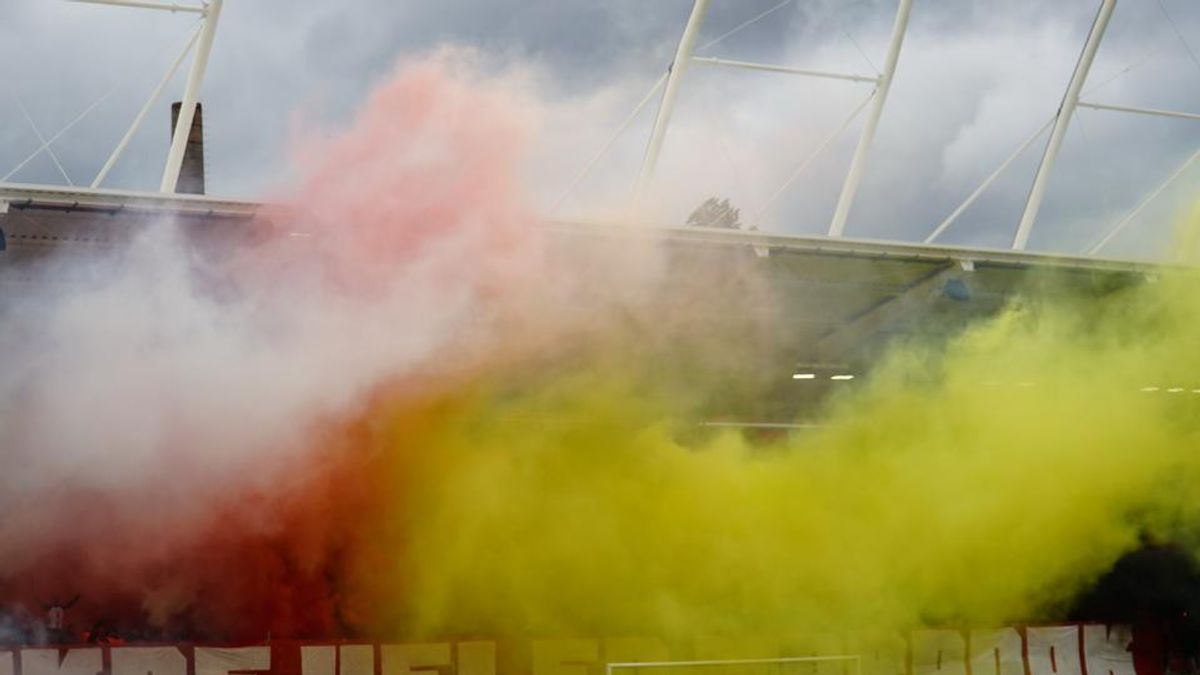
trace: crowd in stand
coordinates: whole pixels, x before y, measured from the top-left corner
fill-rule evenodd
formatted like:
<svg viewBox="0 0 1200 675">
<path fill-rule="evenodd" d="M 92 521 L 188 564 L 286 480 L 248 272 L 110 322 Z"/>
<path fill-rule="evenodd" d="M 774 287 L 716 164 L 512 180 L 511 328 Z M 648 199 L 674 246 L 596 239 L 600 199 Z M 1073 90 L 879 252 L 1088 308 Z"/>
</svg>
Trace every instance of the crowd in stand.
<svg viewBox="0 0 1200 675">
<path fill-rule="evenodd" d="M 166 641 L 179 638 L 148 627 L 123 626 L 120 630 L 103 619 L 95 621 L 89 628 L 81 629 L 70 621 L 70 610 L 79 600 L 79 595 L 65 601 L 55 599 L 33 609 L 23 604 L 13 604 L 0 607 L 0 646 L 40 646 L 85 644 L 108 645 L 120 645 L 129 641 L 140 642 L 153 642 Z"/>
</svg>

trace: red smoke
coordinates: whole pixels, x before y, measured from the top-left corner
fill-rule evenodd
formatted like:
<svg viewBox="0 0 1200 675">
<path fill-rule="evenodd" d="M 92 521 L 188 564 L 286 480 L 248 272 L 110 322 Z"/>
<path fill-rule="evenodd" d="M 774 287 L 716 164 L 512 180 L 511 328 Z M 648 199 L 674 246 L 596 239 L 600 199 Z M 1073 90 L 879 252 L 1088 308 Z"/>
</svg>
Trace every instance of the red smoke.
<svg viewBox="0 0 1200 675">
<path fill-rule="evenodd" d="M 482 81 L 453 54 L 447 54 L 401 69 L 394 78 L 375 89 L 352 127 L 328 139 L 303 142 L 299 161 L 304 177 L 296 197 L 299 209 L 318 238 L 322 253 L 333 258 L 337 272 L 382 283 L 391 282 L 414 266 L 438 265 L 437 276 L 457 288 L 505 281 L 530 262 L 534 215 L 522 197 L 516 165 L 531 120 L 510 89 Z"/>
<path fill-rule="evenodd" d="M 408 360 L 385 356 L 364 363 L 386 365 L 377 372 L 341 381 L 338 371 L 327 375 L 348 392 L 328 395 L 335 402 L 292 421 L 291 438 L 267 430 L 234 456 L 191 437 L 193 418 L 205 419 L 190 397 L 175 395 L 192 382 L 155 378 L 145 416 L 163 429 L 141 457 L 93 456 L 94 466 L 112 468 L 99 480 L 86 464 L 48 462 L 36 481 L 7 497 L 6 522 L 0 526 L 0 602 L 37 605 L 84 596 L 68 615 L 77 633 L 101 618 L 125 633 L 154 625 L 151 638 L 252 640 L 266 637 L 324 637 L 372 633 L 376 585 L 403 583 L 388 577 L 391 553 L 375 544 L 384 502 L 404 493 L 394 466 L 419 456 L 419 424 L 436 417 L 438 393 L 427 379 L 456 348 L 479 337 L 479 302 L 518 297 L 539 257 L 532 213 L 521 196 L 517 168 L 528 117 L 519 100 L 502 85 L 487 85 L 446 55 L 402 68 L 371 95 L 355 122 L 345 131 L 300 144 L 300 180 L 278 239 L 249 253 L 240 249 L 223 276 L 235 275 L 237 320 L 285 313 L 273 304 L 297 301 L 277 288 L 303 279 L 328 307 L 361 307 L 328 332 L 356 349 L 354 317 L 369 316 L 372 306 L 395 315 L 373 316 L 395 331 L 397 342 L 427 330 L 430 347 Z M 409 457 L 382 457 L 372 449 L 372 418 L 384 406 L 406 410 L 413 421 Z M 246 381 L 222 390 L 221 397 L 246 396 L 245 406 L 259 405 L 275 384 L 256 381 L 257 360 L 277 356 L 269 343 L 227 357 Z M 34 425 L 23 436 L 31 445 L 0 450 L 9 466 L 33 455 L 40 430 Z M 306 330 L 310 324 L 297 321 L 250 332 L 255 338 Z M 34 417 L 52 417 L 54 400 L 29 402 Z M 205 424 L 253 425 L 256 415 L 238 415 Z M 461 306 L 460 316 L 428 318 L 446 306 Z M 136 475 L 119 471 L 124 461 L 138 461 Z M 124 383 L 116 380 L 110 391 L 119 400 Z M 311 234 L 296 245 L 285 233 Z M 19 468 L 9 478 L 22 481 Z"/>
</svg>

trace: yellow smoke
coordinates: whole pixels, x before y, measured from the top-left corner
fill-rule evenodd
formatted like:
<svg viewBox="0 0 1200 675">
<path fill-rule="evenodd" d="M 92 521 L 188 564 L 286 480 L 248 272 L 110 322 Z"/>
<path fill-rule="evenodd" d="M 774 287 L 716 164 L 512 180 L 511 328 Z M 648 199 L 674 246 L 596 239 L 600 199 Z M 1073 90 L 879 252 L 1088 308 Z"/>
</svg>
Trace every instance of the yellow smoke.
<svg viewBox="0 0 1200 675">
<path fill-rule="evenodd" d="M 979 626 L 1049 619 L 1143 536 L 1182 538 L 1200 514 L 1200 500 L 1192 495 L 1200 464 L 1200 283 L 1194 275 L 1181 270 L 1123 290 L 1075 292 L 1059 280 L 1041 280 L 1038 291 L 940 346 L 915 342 L 897 347 L 859 388 L 831 403 L 819 429 L 774 441 L 752 441 L 737 432 L 704 433 L 690 404 L 696 394 L 665 382 L 655 356 L 628 345 L 542 376 L 505 372 L 453 410 L 421 442 L 420 453 L 435 458 L 418 477 L 404 476 L 406 491 L 397 509 L 395 576 L 404 579 L 402 597 L 393 598 L 395 628 L 411 635 L 624 635 L 799 634 L 902 629 L 925 625 Z M 410 440 L 394 426 L 383 433 L 385 444 Z"/>
</svg>

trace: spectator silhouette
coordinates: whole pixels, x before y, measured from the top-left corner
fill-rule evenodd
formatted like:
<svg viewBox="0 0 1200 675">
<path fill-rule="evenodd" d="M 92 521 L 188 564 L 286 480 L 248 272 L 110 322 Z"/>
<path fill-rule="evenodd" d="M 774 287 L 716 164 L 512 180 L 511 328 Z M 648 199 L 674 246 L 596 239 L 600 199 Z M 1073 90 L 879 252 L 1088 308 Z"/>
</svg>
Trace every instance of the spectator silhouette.
<svg viewBox="0 0 1200 675">
<path fill-rule="evenodd" d="M 46 614 L 46 620 L 45 624 L 48 638 L 51 644 L 68 644 L 75 641 L 75 637 L 70 632 L 66 612 L 75 605 L 81 597 L 77 594 L 67 602 L 63 603 L 56 598 L 50 604 L 43 604 Z"/>
</svg>

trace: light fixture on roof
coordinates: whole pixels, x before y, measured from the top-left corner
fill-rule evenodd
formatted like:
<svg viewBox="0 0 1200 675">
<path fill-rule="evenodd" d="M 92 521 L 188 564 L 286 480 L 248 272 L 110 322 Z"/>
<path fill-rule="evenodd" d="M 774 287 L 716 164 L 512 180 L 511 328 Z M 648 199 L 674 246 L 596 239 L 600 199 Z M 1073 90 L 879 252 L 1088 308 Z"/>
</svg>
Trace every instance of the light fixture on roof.
<svg viewBox="0 0 1200 675">
<path fill-rule="evenodd" d="M 852 374 L 837 374 L 830 377 L 831 380 L 840 381 L 846 381 L 854 379 L 855 376 Z"/>
<path fill-rule="evenodd" d="M 1168 394 L 1169 393 L 1180 393 L 1184 391 L 1184 388 L 1180 387 L 1172 387 L 1167 389 Z"/>
<path fill-rule="evenodd" d="M 816 375 L 813 373 L 795 373 L 792 375 L 792 379 L 797 380 L 810 380 L 815 379 Z"/>
<path fill-rule="evenodd" d="M 1155 386 L 1149 386 L 1145 387 L 1141 387 L 1140 391 L 1145 392 L 1156 392 L 1160 390 L 1160 388 Z"/>
</svg>

